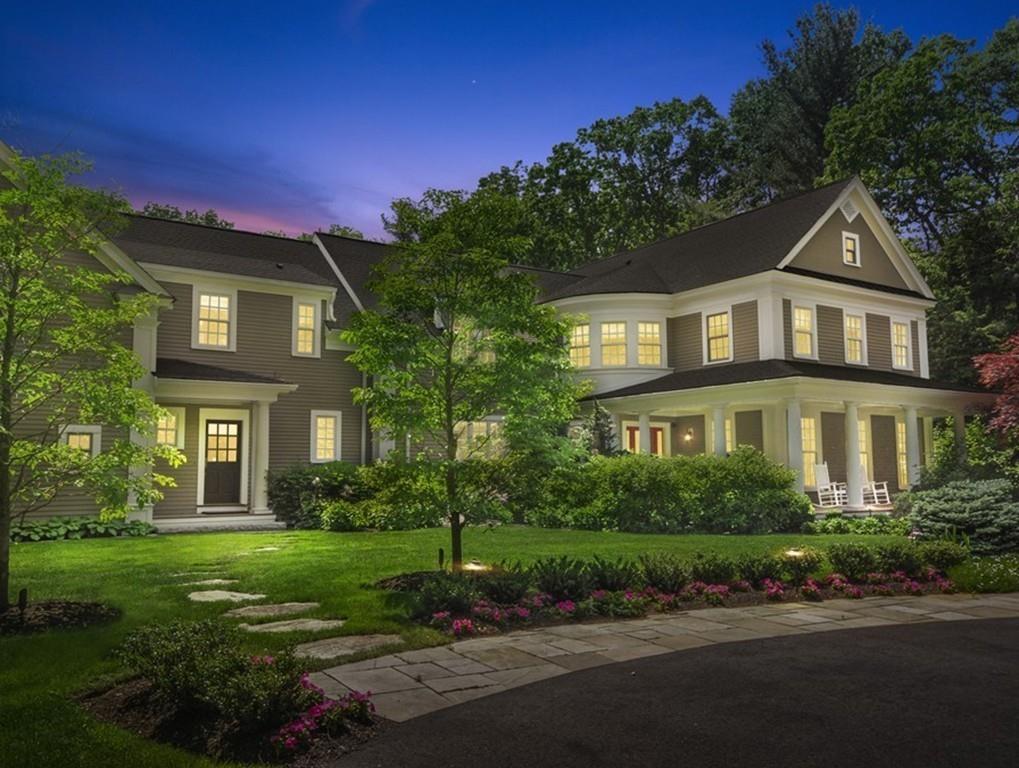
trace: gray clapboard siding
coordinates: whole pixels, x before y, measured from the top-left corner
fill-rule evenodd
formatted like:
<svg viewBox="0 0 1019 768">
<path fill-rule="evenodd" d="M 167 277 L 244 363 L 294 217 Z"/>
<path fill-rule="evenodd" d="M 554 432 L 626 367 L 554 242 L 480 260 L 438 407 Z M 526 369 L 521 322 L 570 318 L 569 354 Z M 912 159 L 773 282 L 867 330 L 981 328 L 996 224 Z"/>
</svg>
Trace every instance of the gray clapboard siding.
<svg viewBox="0 0 1019 768">
<path fill-rule="evenodd" d="M 753 411 L 742 411 L 734 413 L 734 438 L 736 446 L 743 445 L 752 446 L 759 451 L 763 451 L 763 416 L 760 410 Z"/>
<path fill-rule="evenodd" d="M 888 488 L 892 490 L 898 489 L 897 451 L 896 442 L 895 417 L 888 415 L 872 415 L 871 420 L 871 434 L 874 474 L 874 480 L 879 482 L 883 481 L 888 483 Z"/>
<path fill-rule="evenodd" d="M 756 299 L 746 302 L 732 305 L 734 362 L 739 363 L 759 360 L 758 312 Z"/>
<path fill-rule="evenodd" d="M 845 424 L 845 414 L 835 412 L 821 412 L 821 437 L 823 462 L 827 462 L 830 480 L 834 482 L 846 482 L 847 476 Z"/>
<path fill-rule="evenodd" d="M 845 363 L 844 332 L 843 312 L 841 308 L 819 305 L 816 308 L 817 326 L 818 359 L 820 363 L 840 365 Z"/>
<path fill-rule="evenodd" d="M 687 370 L 703 367 L 703 353 L 701 323 L 701 313 L 693 313 L 667 319 L 668 349 L 668 365 L 678 370 Z"/>
<path fill-rule="evenodd" d="M 868 363 L 869 367 L 882 370 L 892 370 L 891 332 L 890 317 L 883 315 L 867 313 L 866 318 L 866 332 L 868 352 Z"/>
</svg>

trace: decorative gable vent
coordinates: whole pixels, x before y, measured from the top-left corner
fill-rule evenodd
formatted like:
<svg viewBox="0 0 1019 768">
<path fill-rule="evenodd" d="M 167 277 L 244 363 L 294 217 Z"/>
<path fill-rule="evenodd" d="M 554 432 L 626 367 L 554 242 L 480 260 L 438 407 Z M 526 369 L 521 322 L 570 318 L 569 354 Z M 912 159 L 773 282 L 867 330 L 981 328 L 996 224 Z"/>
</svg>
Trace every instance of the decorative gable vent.
<svg viewBox="0 0 1019 768">
<path fill-rule="evenodd" d="M 841 210 L 847 221 L 852 222 L 859 213 L 859 210 L 851 200 L 846 200 L 841 207 Z"/>
</svg>

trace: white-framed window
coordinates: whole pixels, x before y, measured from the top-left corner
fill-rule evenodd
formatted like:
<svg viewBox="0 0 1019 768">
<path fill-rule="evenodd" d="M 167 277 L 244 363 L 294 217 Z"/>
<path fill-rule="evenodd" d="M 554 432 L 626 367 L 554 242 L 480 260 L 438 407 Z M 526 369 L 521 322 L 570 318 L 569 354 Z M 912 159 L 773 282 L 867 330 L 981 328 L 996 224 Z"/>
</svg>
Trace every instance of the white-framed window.
<svg viewBox="0 0 1019 768">
<path fill-rule="evenodd" d="M 811 306 L 794 305 L 792 310 L 793 316 L 792 320 L 793 328 L 793 352 L 795 357 L 810 358 L 816 358 L 815 309 Z"/>
<path fill-rule="evenodd" d="M 731 311 L 727 309 L 723 311 L 706 314 L 705 319 L 705 363 L 723 362 L 732 360 L 731 317 Z"/>
<path fill-rule="evenodd" d="M 576 324 L 571 330 L 569 354 L 572 365 L 578 368 L 589 367 L 591 364 L 591 350 L 590 323 Z"/>
<path fill-rule="evenodd" d="M 865 319 L 864 314 L 852 314 L 847 312 L 844 317 L 845 335 L 845 362 L 855 364 L 866 364 Z"/>
<path fill-rule="evenodd" d="M 163 407 L 164 413 L 157 422 L 156 435 L 156 443 L 162 445 L 168 445 L 183 449 L 185 442 L 185 408 L 176 406 Z"/>
<path fill-rule="evenodd" d="M 83 451 L 94 457 L 101 451 L 101 440 L 102 428 L 98 425 L 89 425 L 71 424 L 63 426 L 60 432 L 60 440 L 71 448 Z"/>
<path fill-rule="evenodd" d="M 909 321 L 892 319 L 891 326 L 892 360 L 894 368 L 912 370 L 911 330 Z"/>
<path fill-rule="evenodd" d="M 483 420 L 457 423 L 455 430 L 458 438 L 457 447 L 457 458 L 463 460 L 479 455 L 489 458 L 494 458 L 502 453 L 502 419 L 494 418 Z"/>
<path fill-rule="evenodd" d="M 193 288 L 192 326 L 192 347 L 198 349 L 213 349 L 225 351 L 235 351 L 236 341 L 237 296 L 236 290 L 217 288 L 206 288 L 195 284 Z"/>
<path fill-rule="evenodd" d="M 660 366 L 662 357 L 661 348 L 661 323 L 657 321 L 638 321 L 638 365 Z"/>
<path fill-rule="evenodd" d="M 727 453 L 732 453 L 734 449 L 734 439 L 733 418 L 725 418 L 724 423 L 724 429 L 725 451 Z"/>
<path fill-rule="evenodd" d="M 812 488 L 816 487 L 816 477 L 815 466 L 818 462 L 816 418 L 812 417 L 801 417 L 801 428 L 802 458 L 805 487 Z"/>
<path fill-rule="evenodd" d="M 843 262 L 847 265 L 857 267 L 861 267 L 860 239 L 858 234 L 842 231 L 842 240 Z"/>
<path fill-rule="evenodd" d="M 898 485 L 900 489 L 904 489 L 908 487 L 909 480 L 908 475 L 908 463 L 906 443 L 906 423 L 901 420 L 896 420 L 896 441 L 897 475 Z"/>
<path fill-rule="evenodd" d="M 293 302 L 292 341 L 292 356 L 319 357 L 321 345 L 321 323 L 320 314 L 321 302 L 316 300 L 300 300 L 295 298 Z"/>
<path fill-rule="evenodd" d="M 603 367 L 623 366 L 627 365 L 627 353 L 626 322 L 622 321 L 601 322 L 601 354 Z"/>
<path fill-rule="evenodd" d="M 312 463 L 321 463 L 339 460 L 341 456 L 340 446 L 341 426 L 341 411 L 311 410 L 311 437 L 310 454 Z"/>
</svg>

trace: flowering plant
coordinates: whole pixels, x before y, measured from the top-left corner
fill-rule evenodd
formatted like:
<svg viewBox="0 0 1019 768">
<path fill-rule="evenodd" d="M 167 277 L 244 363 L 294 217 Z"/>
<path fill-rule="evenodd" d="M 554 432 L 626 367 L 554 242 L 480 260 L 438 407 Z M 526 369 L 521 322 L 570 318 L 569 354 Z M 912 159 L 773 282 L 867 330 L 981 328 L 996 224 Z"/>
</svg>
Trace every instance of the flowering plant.
<svg viewBox="0 0 1019 768">
<path fill-rule="evenodd" d="M 910 595 L 919 596 L 924 594 L 923 586 L 918 582 L 914 580 L 908 580 L 905 584 L 906 590 Z"/>
<path fill-rule="evenodd" d="M 451 626 L 453 635 L 457 637 L 468 636 L 475 635 L 476 629 L 474 622 L 468 618 L 463 618 L 461 619 L 454 619 Z"/>
<path fill-rule="evenodd" d="M 731 593 L 729 587 L 725 585 L 713 584 L 705 587 L 702 594 L 706 602 L 711 605 L 720 606 L 724 604 L 725 599 L 729 597 Z"/>
<path fill-rule="evenodd" d="M 761 581 L 765 591 L 765 596 L 768 601 L 781 601 L 784 597 L 784 584 L 780 581 L 767 578 Z"/>
<path fill-rule="evenodd" d="M 881 596 L 891 596 L 895 594 L 895 588 L 892 584 L 886 583 L 874 585 L 874 593 Z"/>
<path fill-rule="evenodd" d="M 844 596 L 850 599 L 862 599 L 864 595 L 863 591 L 859 586 L 851 585 L 845 585 L 843 589 Z"/>
<path fill-rule="evenodd" d="M 803 598 L 810 601 L 819 602 L 823 600 L 823 595 L 821 585 L 812 578 L 808 578 L 805 584 L 801 587 L 800 591 Z"/>
<path fill-rule="evenodd" d="M 306 749 L 319 733 L 335 734 L 343 732 L 347 727 L 347 721 L 369 722 L 371 715 L 375 710 L 374 704 L 370 701 L 371 693 L 352 691 L 337 701 L 326 698 L 322 689 L 311 682 L 306 672 L 300 680 L 301 687 L 315 695 L 317 700 L 303 712 L 280 728 L 269 741 L 279 754 L 292 754 Z"/>
</svg>

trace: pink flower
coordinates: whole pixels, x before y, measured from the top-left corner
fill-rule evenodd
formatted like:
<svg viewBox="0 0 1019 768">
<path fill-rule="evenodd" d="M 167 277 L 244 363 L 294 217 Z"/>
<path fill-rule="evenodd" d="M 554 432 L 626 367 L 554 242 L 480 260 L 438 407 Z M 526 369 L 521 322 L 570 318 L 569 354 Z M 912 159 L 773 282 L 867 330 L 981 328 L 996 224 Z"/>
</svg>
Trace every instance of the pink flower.
<svg viewBox="0 0 1019 768">
<path fill-rule="evenodd" d="M 573 601 L 569 600 L 563 600 L 556 603 L 556 609 L 563 613 L 570 614 L 574 613 L 576 609 L 576 605 Z"/>
</svg>

